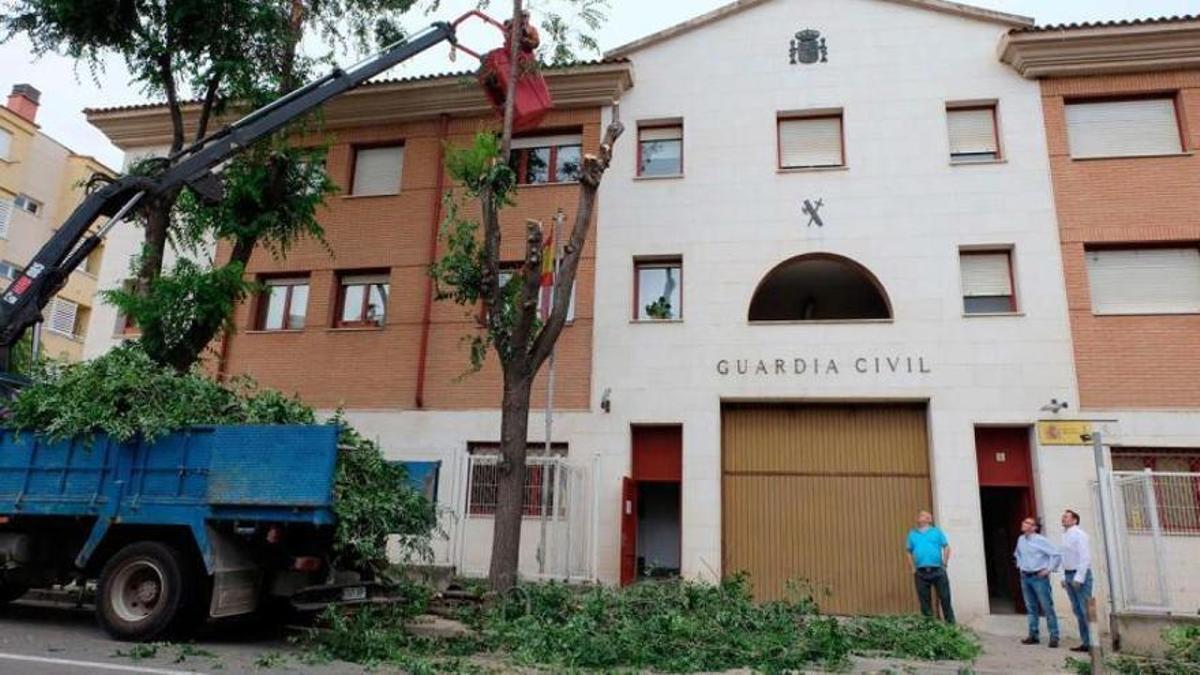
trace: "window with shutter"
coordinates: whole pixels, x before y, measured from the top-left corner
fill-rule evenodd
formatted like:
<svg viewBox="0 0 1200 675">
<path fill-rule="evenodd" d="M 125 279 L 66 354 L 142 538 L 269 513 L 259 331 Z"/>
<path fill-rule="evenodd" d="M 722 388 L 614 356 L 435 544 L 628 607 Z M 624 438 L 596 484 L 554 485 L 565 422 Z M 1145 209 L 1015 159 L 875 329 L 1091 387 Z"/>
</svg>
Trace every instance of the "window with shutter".
<svg viewBox="0 0 1200 675">
<path fill-rule="evenodd" d="M 76 320 L 79 307 L 76 303 L 60 298 L 55 298 L 51 306 L 47 322 L 47 328 L 55 333 L 74 338 L 76 326 Z"/>
<path fill-rule="evenodd" d="M 951 108 L 947 110 L 951 159 L 956 163 L 986 162 L 999 159 L 1000 155 L 994 106 L 973 108 Z"/>
<path fill-rule="evenodd" d="M 1151 98 L 1131 100 L 1067 103 L 1066 116 L 1071 156 L 1077 158 L 1122 157 L 1172 154 L 1180 153 L 1183 147 L 1174 98 Z"/>
<path fill-rule="evenodd" d="M 309 277 L 292 277 L 290 278 L 269 278 L 262 281 L 263 289 L 259 299 L 258 314 L 256 321 L 256 329 L 265 331 L 301 330 L 305 327 L 306 313 L 309 291 Z"/>
<path fill-rule="evenodd" d="M 9 229 L 14 209 L 13 203 L 7 200 L 0 199 L 0 239 L 8 239 Z"/>
<path fill-rule="evenodd" d="M 683 127 L 677 124 L 647 126 L 639 129 L 638 176 L 678 176 L 683 174 Z"/>
<path fill-rule="evenodd" d="M 0 129 L 0 160 L 10 160 L 11 147 L 13 137 L 11 133 L 4 129 Z"/>
<path fill-rule="evenodd" d="M 390 146 L 389 147 L 363 148 L 356 150 L 352 194 L 358 196 L 392 195 L 400 193 L 404 159 L 404 146 Z"/>
<path fill-rule="evenodd" d="M 1010 251 L 965 251 L 960 254 L 960 260 L 964 305 L 964 313 L 969 314 L 982 314 L 1013 313 L 1017 310 L 1014 290 Z"/>
<path fill-rule="evenodd" d="M 780 118 L 778 124 L 779 164 L 782 169 L 803 168 L 836 167 L 845 165 L 842 130 L 843 124 L 842 116 L 838 114 L 829 116 Z"/>
<path fill-rule="evenodd" d="M 1086 255 L 1093 310 L 1094 314 L 1171 314 L 1200 313 L 1200 248 L 1182 248 L 1105 249 L 1087 251 Z"/>
</svg>

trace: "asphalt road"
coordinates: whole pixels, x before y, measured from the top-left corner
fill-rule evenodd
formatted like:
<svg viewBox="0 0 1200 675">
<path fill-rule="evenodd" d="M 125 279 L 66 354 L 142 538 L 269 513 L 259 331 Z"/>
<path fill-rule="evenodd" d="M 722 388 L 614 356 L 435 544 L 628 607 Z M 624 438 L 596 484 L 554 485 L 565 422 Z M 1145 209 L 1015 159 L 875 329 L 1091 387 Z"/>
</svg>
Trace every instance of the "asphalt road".
<svg viewBox="0 0 1200 675">
<path fill-rule="evenodd" d="M 21 601 L 0 608 L 0 675 L 58 675 L 111 674 L 177 675 L 185 673 L 256 673 L 317 673 L 323 675 L 347 675 L 365 672 L 361 667 L 341 663 L 314 665 L 305 663 L 303 652 L 289 644 L 282 628 L 259 622 L 228 623 L 208 628 L 193 644 L 169 644 L 147 647 L 113 641 L 97 626 L 91 607 L 78 608 L 54 603 Z"/>
</svg>

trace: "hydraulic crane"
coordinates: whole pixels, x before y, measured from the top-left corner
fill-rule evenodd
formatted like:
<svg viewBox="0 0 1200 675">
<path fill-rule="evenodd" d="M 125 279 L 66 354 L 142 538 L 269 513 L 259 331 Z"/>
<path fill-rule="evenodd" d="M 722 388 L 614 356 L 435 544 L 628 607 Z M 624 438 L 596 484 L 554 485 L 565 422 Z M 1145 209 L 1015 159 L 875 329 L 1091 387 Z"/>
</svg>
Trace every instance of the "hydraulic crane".
<svg viewBox="0 0 1200 675">
<path fill-rule="evenodd" d="M 10 375 L 11 350 L 29 328 L 42 320 L 42 310 L 66 282 L 70 273 L 84 263 L 111 229 L 136 213 L 137 209 L 159 195 L 186 186 L 208 201 L 221 199 L 221 182 L 213 172 L 215 167 L 339 95 L 445 41 L 473 55 L 479 56 L 458 44 L 456 30 L 461 23 L 474 15 L 499 28 L 500 24 L 478 12 L 469 12 L 453 22 L 437 22 L 418 34 L 395 43 L 347 69 L 335 68 L 331 73 L 268 104 L 164 159 L 162 171 L 152 176 L 126 175 L 111 181 L 87 196 L 0 296 L 0 380 L 9 388 L 21 385 L 21 380 Z M 87 234 L 102 216 L 110 219 L 93 234 Z M 542 91 L 546 87 L 537 75 Z"/>
</svg>

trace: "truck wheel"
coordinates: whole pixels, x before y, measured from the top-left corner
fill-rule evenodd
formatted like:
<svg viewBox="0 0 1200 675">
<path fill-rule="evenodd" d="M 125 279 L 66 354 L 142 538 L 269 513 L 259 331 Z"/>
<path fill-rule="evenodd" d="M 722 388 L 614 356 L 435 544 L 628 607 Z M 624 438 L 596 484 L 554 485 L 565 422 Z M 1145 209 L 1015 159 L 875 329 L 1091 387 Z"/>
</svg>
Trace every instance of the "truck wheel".
<svg viewBox="0 0 1200 675">
<path fill-rule="evenodd" d="M 6 604 L 16 600 L 23 596 L 29 589 L 25 586 L 6 583 L 0 583 L 0 605 Z"/>
<path fill-rule="evenodd" d="M 146 541 L 127 545 L 107 562 L 101 573 L 96 603 L 98 622 L 113 638 L 130 641 L 150 641 L 168 636 L 184 626 L 195 615 L 200 581 L 183 554 L 173 547 L 159 542 Z"/>
</svg>

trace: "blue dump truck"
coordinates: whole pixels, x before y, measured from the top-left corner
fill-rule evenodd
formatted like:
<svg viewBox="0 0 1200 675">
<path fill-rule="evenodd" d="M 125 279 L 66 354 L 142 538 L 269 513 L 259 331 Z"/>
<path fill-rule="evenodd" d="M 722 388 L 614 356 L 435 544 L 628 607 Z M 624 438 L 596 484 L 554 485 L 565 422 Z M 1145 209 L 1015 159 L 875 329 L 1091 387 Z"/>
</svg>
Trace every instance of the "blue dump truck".
<svg viewBox="0 0 1200 675">
<path fill-rule="evenodd" d="M 149 442 L 118 443 L 102 435 L 54 443 L 32 434 L 5 432 L 0 444 L 0 602 L 14 601 L 30 589 L 96 581 L 96 615 L 105 630 L 118 639 L 144 641 L 185 634 L 208 619 L 248 614 L 274 599 L 285 600 L 301 611 L 331 604 L 385 601 L 388 591 L 383 585 L 342 578 L 328 567 L 328 555 L 334 531 L 333 486 L 338 451 L 337 428 L 327 425 L 309 426 L 223 426 L 194 428 Z"/>
</svg>

